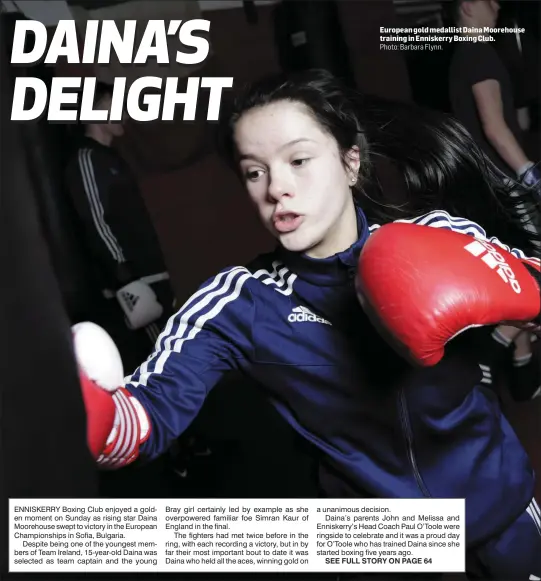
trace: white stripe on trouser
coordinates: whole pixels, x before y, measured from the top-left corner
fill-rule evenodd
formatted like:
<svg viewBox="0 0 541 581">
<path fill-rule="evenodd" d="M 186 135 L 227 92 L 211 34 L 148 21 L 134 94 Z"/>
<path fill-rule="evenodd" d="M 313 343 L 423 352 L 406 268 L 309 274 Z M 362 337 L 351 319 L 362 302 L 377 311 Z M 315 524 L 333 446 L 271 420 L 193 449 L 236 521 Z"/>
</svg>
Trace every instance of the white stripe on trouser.
<svg viewBox="0 0 541 581">
<path fill-rule="evenodd" d="M 94 171 L 90 157 L 92 151 L 87 149 L 79 151 L 79 163 L 84 189 L 87 197 L 95 227 L 99 235 L 114 258 L 119 262 L 124 262 L 125 260 L 121 247 L 116 239 L 109 226 L 105 221 L 104 215 L 104 211 L 99 194 L 99 190 L 96 183 Z"/>
<path fill-rule="evenodd" d="M 541 512 L 537 503 L 535 499 L 532 500 L 526 511 L 532 519 L 535 525 L 537 530 L 541 537 Z"/>
</svg>

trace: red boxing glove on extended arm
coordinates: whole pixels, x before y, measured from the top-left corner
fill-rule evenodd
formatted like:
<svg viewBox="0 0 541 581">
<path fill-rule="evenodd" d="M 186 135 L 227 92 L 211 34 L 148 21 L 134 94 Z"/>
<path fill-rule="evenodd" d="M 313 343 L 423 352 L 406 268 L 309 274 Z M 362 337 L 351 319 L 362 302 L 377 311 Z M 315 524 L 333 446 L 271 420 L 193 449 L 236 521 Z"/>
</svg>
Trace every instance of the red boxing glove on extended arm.
<svg viewBox="0 0 541 581">
<path fill-rule="evenodd" d="M 124 389 L 120 388 L 113 393 L 107 391 L 86 376 L 84 372 L 80 370 L 80 379 L 87 420 L 87 443 L 92 455 L 100 467 L 106 469 L 119 468 L 127 465 L 137 459 L 140 445 L 150 436 L 150 426 L 147 415 L 139 402 Z"/>
<path fill-rule="evenodd" d="M 523 326 L 539 317 L 541 309 L 539 271 L 529 261 L 523 261 L 496 245 L 453 231 L 405 223 L 393 223 L 381 227 L 367 241 L 359 259 L 356 286 L 359 299 L 381 333 L 388 338 L 398 351 L 416 363 L 425 366 L 435 365 L 443 358 L 445 344 L 458 334 L 471 327 L 497 324 L 503 322 Z"/>
<path fill-rule="evenodd" d="M 89 449 L 99 465 L 105 468 L 117 468 L 127 465 L 137 458 L 140 445 L 150 436 L 150 425 L 147 414 L 141 404 L 125 389 L 121 387 L 123 380 L 123 369 L 119 353 L 110 336 L 100 327 L 91 323 L 80 323 L 72 328 L 75 355 L 79 366 L 80 383 L 87 417 L 87 441 Z"/>
<path fill-rule="evenodd" d="M 84 372 L 80 370 L 80 381 L 83 399 L 86 411 L 87 427 L 87 443 L 93 457 L 97 460 L 105 448 L 109 436 L 113 429 L 116 411 L 116 407 L 111 393 L 99 387 L 95 382 L 88 378 Z"/>
</svg>

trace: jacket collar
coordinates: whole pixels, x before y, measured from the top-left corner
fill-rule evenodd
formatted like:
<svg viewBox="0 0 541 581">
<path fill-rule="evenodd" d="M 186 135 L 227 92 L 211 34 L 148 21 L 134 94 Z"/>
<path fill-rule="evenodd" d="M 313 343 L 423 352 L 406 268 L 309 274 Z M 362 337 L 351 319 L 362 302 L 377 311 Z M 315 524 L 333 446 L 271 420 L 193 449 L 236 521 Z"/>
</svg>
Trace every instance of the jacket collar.
<svg viewBox="0 0 541 581">
<path fill-rule="evenodd" d="M 322 259 L 311 258 L 304 254 L 292 252 L 279 246 L 278 253 L 280 260 L 301 279 L 314 284 L 326 286 L 340 285 L 355 278 L 357 263 L 361 250 L 369 235 L 369 230 L 366 217 L 360 207 L 356 205 L 358 232 L 358 240 L 347 249 L 330 257 Z"/>
</svg>

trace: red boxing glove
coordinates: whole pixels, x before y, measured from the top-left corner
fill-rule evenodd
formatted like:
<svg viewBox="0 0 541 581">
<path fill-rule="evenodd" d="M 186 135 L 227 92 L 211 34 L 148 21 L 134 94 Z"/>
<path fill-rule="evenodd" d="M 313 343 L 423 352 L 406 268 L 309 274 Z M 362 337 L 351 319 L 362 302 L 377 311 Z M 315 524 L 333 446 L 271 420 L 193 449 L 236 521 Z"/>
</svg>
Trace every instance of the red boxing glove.
<svg viewBox="0 0 541 581">
<path fill-rule="evenodd" d="M 120 388 L 113 394 L 101 387 L 80 370 L 80 382 L 86 412 L 87 424 L 87 443 L 92 456 L 102 468 L 117 468 L 125 466 L 137 459 L 140 445 L 150 436 L 150 426 L 148 418 L 140 403 L 130 395 L 127 390 Z"/>
<path fill-rule="evenodd" d="M 116 411 L 116 407 L 111 393 L 99 387 L 95 382 L 88 378 L 84 372 L 80 370 L 80 381 L 83 399 L 86 411 L 87 425 L 87 443 L 91 453 L 95 460 L 97 460 L 106 447 L 107 440 L 113 429 Z"/>
<path fill-rule="evenodd" d="M 529 261 L 519 259 L 493 243 L 449 230 L 405 223 L 393 223 L 380 227 L 367 241 L 360 256 L 356 281 L 357 294 L 367 313 L 380 331 L 402 355 L 422 366 L 436 365 L 443 356 L 446 343 L 467 328 L 504 323 L 523 327 L 539 317 L 541 309 L 539 270 Z"/>
<path fill-rule="evenodd" d="M 129 464 L 138 457 L 140 445 L 150 436 L 150 422 L 142 405 L 125 389 L 120 387 L 123 383 L 123 368 L 119 352 L 111 338 L 100 326 L 85 321 L 72 327 L 74 349 L 79 369 L 81 388 L 87 416 L 87 442 L 91 453 L 99 465 L 105 468 L 118 468 Z"/>
</svg>

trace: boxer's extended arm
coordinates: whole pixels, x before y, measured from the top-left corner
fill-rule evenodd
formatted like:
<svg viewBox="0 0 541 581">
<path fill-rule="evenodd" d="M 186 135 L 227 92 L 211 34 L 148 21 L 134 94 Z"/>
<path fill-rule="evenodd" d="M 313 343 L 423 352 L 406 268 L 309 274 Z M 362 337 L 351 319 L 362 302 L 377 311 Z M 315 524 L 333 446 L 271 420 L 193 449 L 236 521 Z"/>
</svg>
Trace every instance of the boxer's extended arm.
<svg viewBox="0 0 541 581">
<path fill-rule="evenodd" d="M 85 402 L 89 424 L 89 445 L 102 468 L 118 468 L 130 463 L 140 456 L 147 460 L 153 459 L 168 449 L 169 445 L 185 431 L 198 414 L 208 394 L 227 371 L 243 368 L 251 355 L 252 343 L 253 300 L 247 284 L 252 275 L 245 268 L 237 267 L 222 272 L 205 283 L 170 319 L 158 339 L 156 350 L 125 382 L 123 387 L 106 397 L 93 391 L 98 388 L 94 385 L 84 387 Z M 114 406 L 114 422 L 104 447 L 103 430 L 98 423 L 105 415 L 110 418 L 111 402 Z"/>
</svg>

